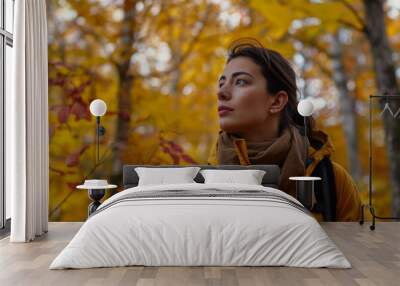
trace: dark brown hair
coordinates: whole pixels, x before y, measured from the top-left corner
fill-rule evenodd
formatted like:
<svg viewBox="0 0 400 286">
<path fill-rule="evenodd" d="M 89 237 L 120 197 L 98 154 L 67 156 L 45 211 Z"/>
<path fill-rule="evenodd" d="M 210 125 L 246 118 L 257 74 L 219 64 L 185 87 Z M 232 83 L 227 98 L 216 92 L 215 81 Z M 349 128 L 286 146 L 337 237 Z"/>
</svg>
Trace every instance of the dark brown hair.
<svg viewBox="0 0 400 286">
<path fill-rule="evenodd" d="M 256 64 L 260 66 L 263 75 L 267 82 L 267 92 L 274 95 L 280 91 L 285 91 L 288 95 L 288 101 L 281 115 L 281 118 L 279 126 L 279 132 L 280 132 L 289 125 L 294 125 L 301 130 L 304 125 L 304 118 L 297 112 L 297 103 L 298 105 L 297 94 L 298 90 L 296 82 L 296 75 L 288 60 L 283 57 L 279 52 L 265 48 L 256 39 L 250 38 L 242 38 L 232 43 L 228 51 L 228 57 L 227 62 L 230 62 L 232 59 L 240 57 L 246 57 L 252 59 Z M 307 126 L 310 131 L 314 124 L 312 117 L 307 117 Z"/>
</svg>

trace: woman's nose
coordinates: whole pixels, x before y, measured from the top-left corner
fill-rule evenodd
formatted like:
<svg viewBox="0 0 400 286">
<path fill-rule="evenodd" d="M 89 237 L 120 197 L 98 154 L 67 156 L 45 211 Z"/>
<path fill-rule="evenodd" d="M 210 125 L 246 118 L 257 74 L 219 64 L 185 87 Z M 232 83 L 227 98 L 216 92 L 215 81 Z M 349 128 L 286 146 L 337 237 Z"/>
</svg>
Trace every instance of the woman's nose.
<svg viewBox="0 0 400 286">
<path fill-rule="evenodd" d="M 231 97 L 231 92 L 229 88 L 228 89 L 227 84 L 225 84 L 219 88 L 217 93 L 219 101 L 220 100 L 229 100 Z"/>
</svg>

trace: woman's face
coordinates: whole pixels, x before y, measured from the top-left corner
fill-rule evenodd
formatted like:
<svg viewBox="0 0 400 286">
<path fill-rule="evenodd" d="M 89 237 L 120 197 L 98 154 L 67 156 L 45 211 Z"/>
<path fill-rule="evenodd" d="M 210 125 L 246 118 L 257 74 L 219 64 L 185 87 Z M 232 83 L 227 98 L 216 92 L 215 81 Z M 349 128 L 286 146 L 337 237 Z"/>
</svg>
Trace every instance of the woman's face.
<svg viewBox="0 0 400 286">
<path fill-rule="evenodd" d="M 245 133 L 250 130 L 254 130 L 269 123 L 271 119 L 271 108 L 273 97 L 268 94 L 267 89 L 267 83 L 261 71 L 261 68 L 249 58 L 245 57 L 237 57 L 227 63 L 218 83 L 218 110 L 220 126 L 222 130 L 231 133 Z"/>
</svg>

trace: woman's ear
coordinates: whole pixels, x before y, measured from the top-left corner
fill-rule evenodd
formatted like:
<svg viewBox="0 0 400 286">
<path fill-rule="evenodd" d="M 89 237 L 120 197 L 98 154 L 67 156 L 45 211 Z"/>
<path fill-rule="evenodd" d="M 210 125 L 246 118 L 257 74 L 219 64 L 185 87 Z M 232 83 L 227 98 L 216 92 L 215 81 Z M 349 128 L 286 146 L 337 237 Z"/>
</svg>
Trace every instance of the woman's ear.
<svg viewBox="0 0 400 286">
<path fill-rule="evenodd" d="M 274 114 L 278 113 L 283 110 L 286 105 L 288 101 L 288 95 L 286 91 L 280 91 L 273 96 L 272 97 L 272 104 L 270 105 L 269 112 Z"/>
</svg>

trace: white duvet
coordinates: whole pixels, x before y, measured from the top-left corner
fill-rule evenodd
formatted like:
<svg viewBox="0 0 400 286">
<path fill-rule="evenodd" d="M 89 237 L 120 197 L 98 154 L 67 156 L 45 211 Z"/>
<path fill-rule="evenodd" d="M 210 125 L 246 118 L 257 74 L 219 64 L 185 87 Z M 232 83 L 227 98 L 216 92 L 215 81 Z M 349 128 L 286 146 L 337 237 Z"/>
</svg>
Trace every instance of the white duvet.
<svg viewBox="0 0 400 286">
<path fill-rule="evenodd" d="M 50 265 L 50 269 L 106 267 L 135 265 L 158 266 L 278 266 L 350 268 L 350 264 L 313 217 L 293 206 L 275 201 L 256 198 L 234 197 L 219 198 L 209 197 L 156 198 L 135 200 L 127 200 L 115 203 L 120 198 L 134 192 L 180 190 L 199 190 L 212 189 L 220 191 L 259 190 L 282 196 L 298 203 L 295 199 L 278 190 L 261 186 L 230 184 L 194 184 L 184 184 L 135 187 L 119 193 L 104 202 L 99 209 L 105 208 L 87 220 L 72 240 Z"/>
</svg>

